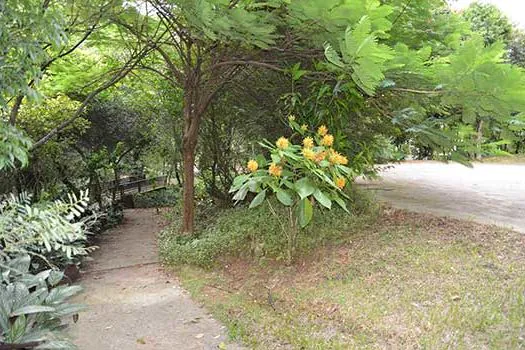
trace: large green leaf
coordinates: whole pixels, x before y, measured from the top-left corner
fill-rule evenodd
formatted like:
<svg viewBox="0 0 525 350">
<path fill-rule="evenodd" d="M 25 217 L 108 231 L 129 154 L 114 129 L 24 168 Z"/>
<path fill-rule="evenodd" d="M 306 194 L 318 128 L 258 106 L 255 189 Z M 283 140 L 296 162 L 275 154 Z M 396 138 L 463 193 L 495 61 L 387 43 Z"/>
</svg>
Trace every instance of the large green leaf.
<svg viewBox="0 0 525 350">
<path fill-rule="evenodd" d="M 345 211 L 348 213 L 350 213 L 347 208 L 346 203 L 344 200 L 337 196 L 333 198 L 336 203 Z"/>
<path fill-rule="evenodd" d="M 255 196 L 255 197 L 250 204 L 249 209 L 254 208 L 262 204 L 266 196 L 266 190 L 263 190 Z"/>
<path fill-rule="evenodd" d="M 10 317 L 13 317 L 25 314 L 31 314 L 45 312 L 51 312 L 56 311 L 54 307 L 39 305 L 28 305 L 30 306 L 25 306 L 17 309 L 10 314 Z"/>
<path fill-rule="evenodd" d="M 291 206 L 293 203 L 292 197 L 290 195 L 287 191 L 280 189 L 279 189 L 276 194 L 277 198 L 283 205 L 287 206 Z"/>
<path fill-rule="evenodd" d="M 303 228 L 307 226 L 310 222 L 312 218 L 313 214 L 313 208 L 311 203 L 309 199 L 305 198 L 306 199 L 302 199 L 299 203 L 298 210 L 299 225 Z"/>
<path fill-rule="evenodd" d="M 329 209 L 331 209 L 332 203 L 329 197 L 319 189 L 318 189 L 313 193 L 314 197 L 320 204 Z"/>
<path fill-rule="evenodd" d="M 309 178 L 306 177 L 299 180 L 295 183 L 295 189 L 296 191 L 299 195 L 301 199 L 304 199 L 311 195 L 315 192 L 316 188 L 314 184 Z"/>
<path fill-rule="evenodd" d="M 234 195 L 233 200 L 236 201 L 243 201 L 246 196 L 248 191 L 248 187 L 249 186 L 245 185 L 244 186 L 240 188 L 236 194 Z"/>
</svg>

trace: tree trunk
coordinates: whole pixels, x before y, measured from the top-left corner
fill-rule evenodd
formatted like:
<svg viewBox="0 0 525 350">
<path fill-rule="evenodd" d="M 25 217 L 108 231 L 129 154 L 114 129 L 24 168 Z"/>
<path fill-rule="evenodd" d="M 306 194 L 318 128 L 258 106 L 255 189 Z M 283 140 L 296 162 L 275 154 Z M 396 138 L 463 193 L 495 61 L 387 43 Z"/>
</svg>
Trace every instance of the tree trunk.
<svg viewBox="0 0 525 350">
<path fill-rule="evenodd" d="M 10 125 L 15 126 L 16 124 L 17 117 L 19 113 L 20 108 L 24 97 L 23 95 L 18 95 L 16 98 L 10 113 L 9 124 L 12 124 Z"/>
<path fill-rule="evenodd" d="M 175 175 L 175 179 L 176 177 L 177 184 L 179 187 L 182 186 L 183 182 L 181 179 L 179 169 L 179 163 L 178 161 L 175 165 L 175 171 L 174 169 Z"/>
<path fill-rule="evenodd" d="M 116 201 L 116 197 L 117 193 L 120 189 L 120 177 L 119 172 L 117 167 L 116 167 L 112 170 L 114 170 L 114 185 L 112 193 L 112 203 L 110 204 L 114 205 Z"/>
<path fill-rule="evenodd" d="M 481 160 L 482 158 L 482 152 L 481 152 L 483 132 L 482 134 L 483 122 L 483 120 L 478 120 L 477 122 L 476 133 L 477 131 L 476 140 L 476 160 Z"/>
<path fill-rule="evenodd" d="M 190 140 L 186 141 L 186 136 L 183 144 L 183 172 L 184 176 L 183 187 L 183 223 L 182 232 L 188 234 L 194 233 L 194 218 L 195 214 L 194 199 L 194 178 L 195 176 L 194 171 L 195 151 L 195 147 Z"/>
</svg>

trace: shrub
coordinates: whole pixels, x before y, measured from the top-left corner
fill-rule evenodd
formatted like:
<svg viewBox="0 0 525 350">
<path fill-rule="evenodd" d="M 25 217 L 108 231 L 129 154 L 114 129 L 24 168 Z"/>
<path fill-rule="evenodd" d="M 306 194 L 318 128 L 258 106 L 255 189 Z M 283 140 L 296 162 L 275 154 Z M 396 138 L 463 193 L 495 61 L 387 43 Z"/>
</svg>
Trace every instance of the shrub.
<svg viewBox="0 0 525 350">
<path fill-rule="evenodd" d="M 62 267 L 73 262 L 76 257 L 86 255 L 94 248 L 86 248 L 86 219 L 74 222 L 75 218 L 80 218 L 87 207 L 89 199 L 86 192 L 81 192 L 80 197 L 69 195 L 67 201 L 58 200 L 53 202 L 43 202 L 31 203 L 31 197 L 25 194 L 18 196 L 11 195 L 0 202 L 0 255 L 9 256 L 28 254 L 35 258 L 33 262 L 45 263 L 46 267 L 58 266 Z M 37 269 L 44 266 L 40 265 Z"/>
<path fill-rule="evenodd" d="M 346 201 L 348 197 L 343 190 L 353 179 L 353 172 L 351 168 L 347 167 L 348 161 L 347 157 L 339 153 L 335 148 L 337 141 L 324 125 L 320 126 L 316 132 L 311 132 L 307 125 L 299 126 L 292 115 L 289 119 L 290 126 L 294 132 L 290 138 L 281 137 L 273 144 L 265 140 L 259 144 L 270 152 L 271 160 L 267 160 L 261 155 L 248 161 L 247 168 L 250 173 L 241 175 L 235 178 L 230 192 L 235 193 L 233 199 L 237 201 L 243 201 L 249 192 L 256 193 L 255 197 L 251 200 L 250 208 L 259 207 L 265 200 L 267 195 L 274 194 L 279 203 L 285 210 L 275 209 L 271 202 L 267 201 L 272 215 L 276 216 L 279 222 L 279 230 L 287 237 L 287 261 L 291 262 L 300 230 L 304 228 L 311 222 L 315 208 L 332 209 L 332 205 L 336 204 L 347 213 Z M 295 144 L 291 141 L 297 137 L 301 143 Z"/>
<path fill-rule="evenodd" d="M 20 255 L 13 259 L 0 255 L 0 348 L 4 349 L 74 349 L 75 347 L 67 338 L 63 332 L 65 325 L 63 321 L 66 317 L 73 316 L 85 308 L 81 305 L 68 303 L 65 301 L 80 291 L 80 287 L 76 286 L 58 285 L 63 279 L 63 273 L 53 270 L 45 270 L 35 275 L 29 272 L 31 261 L 29 255 Z"/>
</svg>

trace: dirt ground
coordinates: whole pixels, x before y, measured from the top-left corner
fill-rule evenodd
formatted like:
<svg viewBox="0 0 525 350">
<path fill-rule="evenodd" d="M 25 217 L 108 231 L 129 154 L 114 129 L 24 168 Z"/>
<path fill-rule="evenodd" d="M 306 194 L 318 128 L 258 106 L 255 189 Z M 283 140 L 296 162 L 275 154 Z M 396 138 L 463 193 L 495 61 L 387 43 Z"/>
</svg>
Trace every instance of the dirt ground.
<svg viewBox="0 0 525 350">
<path fill-rule="evenodd" d="M 420 212 L 425 212 L 488 223 L 512 228 L 525 233 L 525 164 L 490 164 L 476 163 L 472 169 L 456 163 L 447 163 L 422 161 L 397 164 L 383 171 L 379 181 L 359 181 L 363 186 L 374 191 L 380 199 L 386 201 L 399 208 Z"/>
<path fill-rule="evenodd" d="M 124 223 L 118 227 L 105 233 L 98 250 L 93 255 L 94 261 L 90 263 L 80 282 L 85 291 L 74 301 L 88 305 L 88 310 L 80 315 L 79 322 L 71 327 L 72 336 L 81 350 L 178 349 L 240 349 L 235 345 L 226 345 L 226 329 L 216 321 L 200 306 L 190 299 L 186 291 L 181 288 L 176 279 L 166 274 L 158 262 L 156 242 L 156 233 L 161 230 L 160 221 L 154 210 L 137 210 L 126 210 Z"/>
</svg>

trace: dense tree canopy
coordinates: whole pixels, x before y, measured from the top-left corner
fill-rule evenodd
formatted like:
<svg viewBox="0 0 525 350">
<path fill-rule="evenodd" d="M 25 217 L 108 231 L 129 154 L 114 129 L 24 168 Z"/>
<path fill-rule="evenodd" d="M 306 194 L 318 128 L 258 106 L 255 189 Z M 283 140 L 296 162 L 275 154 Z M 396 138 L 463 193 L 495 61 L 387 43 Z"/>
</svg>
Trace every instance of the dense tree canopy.
<svg viewBox="0 0 525 350">
<path fill-rule="evenodd" d="M 443 0 L 368 0 L 292 1 L 154 0 L 131 2 L 100 0 L 87 3 L 72 0 L 67 2 L 28 0 L 1 3 L 0 40 L 5 50 L 0 59 L 2 118 L 19 129 L 1 125 L 5 145 L 2 149 L 3 164 L 27 164 L 24 149 L 29 152 L 29 166 L 7 174 L 1 190 L 24 189 L 53 196 L 65 190 L 77 191 L 86 186 L 100 193 L 104 182 L 128 175 L 167 174 L 184 184 L 185 232 L 193 231 L 195 186 L 224 203 L 232 201 L 228 190 L 236 174 L 242 170 L 243 159 L 258 151 L 257 138 L 286 136 L 288 115 L 294 115 L 298 124 L 313 127 L 324 123 L 335 133 L 337 146 L 348 157 L 354 175 L 373 173 L 377 162 L 415 156 L 466 162 L 479 155 L 520 149 L 523 136 L 524 76 L 520 68 L 523 36 L 495 7 L 475 3 L 462 14 L 454 13 Z M 34 140 L 32 145 L 21 136 L 20 132 Z"/>
</svg>

